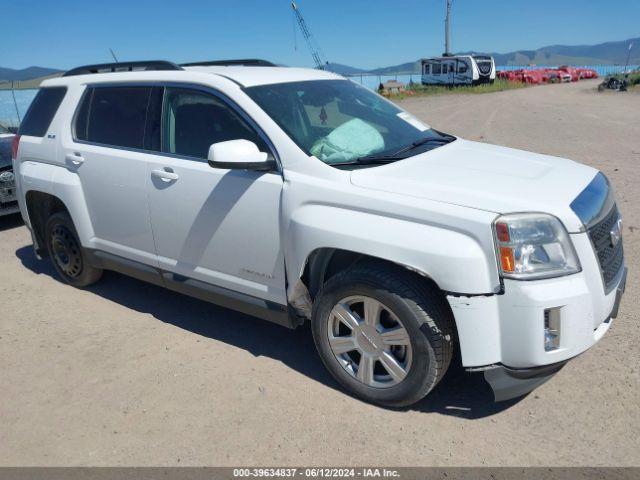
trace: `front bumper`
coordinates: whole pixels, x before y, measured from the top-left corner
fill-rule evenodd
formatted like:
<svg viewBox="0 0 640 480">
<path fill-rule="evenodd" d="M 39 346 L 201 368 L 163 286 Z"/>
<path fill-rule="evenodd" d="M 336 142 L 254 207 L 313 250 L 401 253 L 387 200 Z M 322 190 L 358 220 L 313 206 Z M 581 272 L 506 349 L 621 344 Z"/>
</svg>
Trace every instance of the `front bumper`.
<svg viewBox="0 0 640 480">
<path fill-rule="evenodd" d="M 544 383 L 556 374 L 569 360 L 565 360 L 557 363 L 531 368 L 514 369 L 503 365 L 496 365 L 483 369 L 485 378 L 492 388 L 496 402 L 512 399 L 528 393 Z M 615 299 L 613 308 L 608 318 L 594 332 L 599 340 L 609 328 L 612 319 L 617 317 L 620 302 L 626 286 L 627 268 L 623 267 L 621 278 L 615 290 Z"/>
<path fill-rule="evenodd" d="M 568 361 L 564 361 L 556 364 L 527 369 L 513 369 L 501 365 L 497 365 L 486 369 L 484 373 L 485 380 L 489 383 L 493 391 L 495 400 L 497 402 L 509 400 L 527 394 L 544 383 L 556 374 Z"/>
<path fill-rule="evenodd" d="M 612 324 L 608 320 L 616 315 L 626 278 L 626 267 L 622 265 L 611 289 L 605 289 L 601 272 L 594 250 L 586 233 L 570 235 L 582 264 L 582 272 L 555 278 L 527 281 L 504 279 L 504 293 L 487 296 L 447 296 L 456 321 L 463 366 L 475 368 L 499 364 L 514 368 L 530 368 L 562 362 L 582 353 L 599 341 Z M 559 318 L 559 345 L 551 351 L 545 351 L 545 312 L 551 312 Z"/>
<path fill-rule="evenodd" d="M 504 293 L 495 295 L 466 297 L 451 295 L 447 297 L 456 321 L 463 365 L 466 369 L 486 371 L 485 376 L 494 389 L 497 400 L 503 400 L 526 393 L 544 382 L 559 370 L 564 363 L 587 350 L 600 340 L 608 330 L 618 313 L 619 306 L 626 284 L 626 268 L 623 263 L 611 288 L 606 288 L 594 250 L 586 233 L 570 235 L 582 264 L 582 272 L 557 278 L 530 281 L 504 280 Z M 548 352 L 545 348 L 545 315 L 552 311 L 555 318 L 559 318 L 559 344 Z"/>
</svg>

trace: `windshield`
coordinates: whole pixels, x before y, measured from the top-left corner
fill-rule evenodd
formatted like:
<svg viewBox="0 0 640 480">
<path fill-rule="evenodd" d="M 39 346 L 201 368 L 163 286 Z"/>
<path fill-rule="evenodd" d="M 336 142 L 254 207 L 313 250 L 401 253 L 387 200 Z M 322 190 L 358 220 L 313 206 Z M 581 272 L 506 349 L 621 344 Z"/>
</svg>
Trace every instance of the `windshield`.
<svg viewBox="0 0 640 480">
<path fill-rule="evenodd" d="M 441 146 L 442 142 L 429 143 L 430 139 L 443 139 L 447 137 L 436 131 L 373 92 L 349 80 L 319 80 L 256 86 L 246 89 L 247 94 L 277 123 L 304 152 L 315 157 L 328 164 L 347 164 L 361 158 L 375 156 L 382 158 L 386 156 L 397 160 L 397 152 L 402 151 L 404 158 L 436 146 Z"/>
</svg>

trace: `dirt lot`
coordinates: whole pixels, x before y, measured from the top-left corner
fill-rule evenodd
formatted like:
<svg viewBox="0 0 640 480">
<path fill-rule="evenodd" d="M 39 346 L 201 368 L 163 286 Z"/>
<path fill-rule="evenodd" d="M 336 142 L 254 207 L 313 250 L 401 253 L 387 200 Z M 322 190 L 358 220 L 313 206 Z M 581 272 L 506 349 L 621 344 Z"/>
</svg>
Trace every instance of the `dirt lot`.
<svg viewBox="0 0 640 480">
<path fill-rule="evenodd" d="M 573 158 L 603 170 L 614 183 L 625 222 L 625 247 L 630 274 L 620 316 L 601 343 L 569 364 L 555 378 L 522 400 L 495 405 L 481 375 L 453 371 L 432 395 L 412 409 L 393 411 L 371 406 L 345 395 L 327 374 L 316 356 L 308 328 L 292 331 L 114 274 L 107 274 L 103 282 L 84 292 L 58 283 L 49 264 L 35 260 L 27 231 L 16 217 L 0 219 L 0 465 L 385 465 L 640 465 L 640 318 L 634 300 L 639 296 L 640 248 L 639 165 L 640 161 L 640 94 L 594 93 L 595 81 L 478 95 L 453 95 L 405 100 L 402 105 L 437 128 L 472 139 Z"/>
</svg>

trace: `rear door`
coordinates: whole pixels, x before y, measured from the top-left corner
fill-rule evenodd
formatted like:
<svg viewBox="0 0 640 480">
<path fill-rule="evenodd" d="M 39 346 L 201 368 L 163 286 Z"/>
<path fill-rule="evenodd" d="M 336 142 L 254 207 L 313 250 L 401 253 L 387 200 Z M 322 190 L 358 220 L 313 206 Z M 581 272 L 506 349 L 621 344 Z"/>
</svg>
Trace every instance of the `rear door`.
<svg viewBox="0 0 640 480">
<path fill-rule="evenodd" d="M 73 139 L 63 141 L 60 155 L 67 168 L 79 176 L 94 232 L 93 246 L 98 249 L 144 263 L 155 264 L 156 258 L 146 195 L 148 148 L 146 134 L 147 111 L 152 100 L 161 90 L 150 86 L 129 86 L 101 85 L 87 88 L 75 117 Z"/>
<path fill-rule="evenodd" d="M 245 139 L 256 143 L 261 151 L 274 154 L 264 135 L 258 131 L 248 117 L 221 94 L 195 87 L 177 87 L 166 86 L 162 111 L 162 151 L 148 163 L 148 193 L 150 213 L 160 268 L 174 273 L 173 280 L 181 281 L 186 277 L 281 304 L 286 304 L 284 262 L 280 239 L 280 214 L 283 179 L 279 172 L 214 169 L 208 165 L 207 154 L 211 144 L 228 140 Z"/>
</svg>

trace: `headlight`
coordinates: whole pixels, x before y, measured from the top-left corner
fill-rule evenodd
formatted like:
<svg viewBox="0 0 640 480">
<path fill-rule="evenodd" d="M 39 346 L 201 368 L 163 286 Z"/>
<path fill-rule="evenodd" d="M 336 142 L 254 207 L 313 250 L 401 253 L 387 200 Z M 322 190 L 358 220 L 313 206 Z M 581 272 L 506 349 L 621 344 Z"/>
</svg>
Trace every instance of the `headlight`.
<svg viewBox="0 0 640 480">
<path fill-rule="evenodd" d="M 12 171 L 5 171 L 1 173 L 0 174 L 0 182 L 12 182 L 14 179 L 14 175 Z"/>
<path fill-rule="evenodd" d="M 571 241 L 565 228 L 557 218 L 550 215 L 539 213 L 503 214 L 494 223 L 494 233 L 498 251 L 499 265 L 503 277 L 524 280 L 554 277 L 575 273 L 581 270 L 580 264 Z"/>
</svg>

